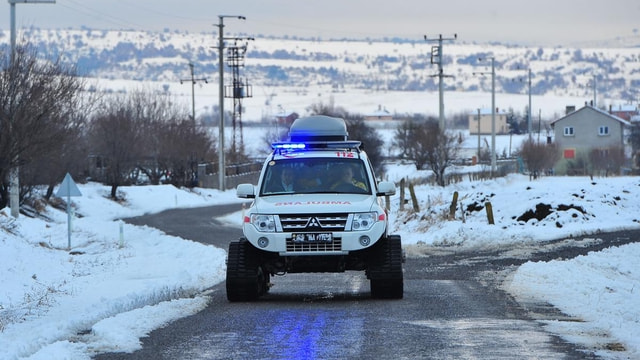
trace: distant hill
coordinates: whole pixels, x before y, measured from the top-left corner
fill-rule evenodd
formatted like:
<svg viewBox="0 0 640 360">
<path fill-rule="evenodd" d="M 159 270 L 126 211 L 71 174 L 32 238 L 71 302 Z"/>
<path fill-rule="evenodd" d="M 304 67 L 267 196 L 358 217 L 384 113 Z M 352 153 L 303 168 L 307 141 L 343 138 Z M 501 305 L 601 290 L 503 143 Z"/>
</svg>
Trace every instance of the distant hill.
<svg viewBox="0 0 640 360">
<path fill-rule="evenodd" d="M 241 76 L 252 85 L 270 87 L 291 86 L 308 88 L 329 85 L 337 91 L 348 89 L 362 89 L 392 91 L 438 91 L 437 67 L 431 63 L 431 44 L 420 39 L 354 40 L 330 40 L 264 37 L 258 37 L 247 43 L 246 59 Z M 496 92 L 524 94 L 528 92 L 528 69 L 532 69 L 531 92 L 535 95 L 563 95 L 593 98 L 594 84 L 598 94 L 622 101 L 637 101 L 640 97 L 640 47 L 532 48 L 499 44 L 480 44 L 457 41 L 444 44 L 444 73 L 451 76 L 445 80 L 446 91 L 491 91 L 490 62 L 478 62 L 479 58 L 495 58 L 496 74 Z M 60 57 L 72 64 L 76 64 L 80 75 L 108 79 L 141 80 L 174 83 L 188 75 L 187 65 L 190 61 L 197 65 L 198 75 L 216 81 L 218 70 L 217 33 L 164 32 L 81 30 L 48 30 L 34 29 L 20 30 L 20 37 L 37 46 L 41 54 L 50 57 Z M 0 33 L 0 49 L 8 53 L 9 30 Z"/>
</svg>

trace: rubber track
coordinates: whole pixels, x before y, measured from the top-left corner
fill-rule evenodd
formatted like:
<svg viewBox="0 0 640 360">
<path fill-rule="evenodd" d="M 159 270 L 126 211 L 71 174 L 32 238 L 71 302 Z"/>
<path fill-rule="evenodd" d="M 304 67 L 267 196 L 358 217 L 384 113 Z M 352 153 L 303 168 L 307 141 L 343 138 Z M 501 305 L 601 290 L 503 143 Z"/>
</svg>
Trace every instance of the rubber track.
<svg viewBox="0 0 640 360">
<path fill-rule="evenodd" d="M 401 238 L 397 235 L 391 235 L 386 239 L 382 239 L 375 250 L 376 253 L 374 257 L 376 262 L 369 267 L 369 275 L 371 283 L 371 289 L 372 297 L 377 298 L 399 299 L 403 297 L 403 285 L 402 256 Z"/>
<path fill-rule="evenodd" d="M 257 257 L 251 244 L 246 239 L 242 238 L 238 241 L 232 241 L 229 245 L 227 264 L 226 281 L 226 287 L 227 297 L 229 301 L 251 301 L 257 299 L 260 294 L 260 287 L 258 283 L 258 266 Z"/>
</svg>

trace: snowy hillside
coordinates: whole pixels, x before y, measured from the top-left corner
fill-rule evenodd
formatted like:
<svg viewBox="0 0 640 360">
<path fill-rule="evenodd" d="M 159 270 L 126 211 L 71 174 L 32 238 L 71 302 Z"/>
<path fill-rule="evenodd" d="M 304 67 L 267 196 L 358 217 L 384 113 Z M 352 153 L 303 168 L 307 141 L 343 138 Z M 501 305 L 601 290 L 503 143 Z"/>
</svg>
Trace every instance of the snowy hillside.
<svg viewBox="0 0 640 360">
<path fill-rule="evenodd" d="M 378 103 L 401 113 L 415 111 L 384 99 L 395 94 L 413 104 L 420 98 L 437 97 L 438 79 L 434 75 L 438 68 L 431 63 L 431 44 L 421 39 L 339 40 L 258 37 L 247 43 L 246 63 L 241 75 L 252 87 L 254 97 L 261 97 L 258 103 L 247 100 L 254 108 L 253 117 L 280 110 L 301 111 L 287 106 L 279 100 L 287 93 L 314 98 L 331 95 L 337 98 L 356 92 L 380 97 Z M 444 80 L 447 93 L 486 93 L 491 91 L 490 62 L 477 60 L 495 57 L 496 73 L 496 93 L 508 96 L 528 97 L 528 69 L 532 70 L 531 93 L 538 102 L 548 98 L 576 98 L 571 105 L 579 105 L 594 98 L 594 87 L 598 105 L 618 104 L 638 100 L 637 88 L 640 83 L 640 54 L 637 48 L 531 48 L 498 44 L 470 44 L 461 39 L 444 44 L 444 73 L 453 76 Z M 98 89 L 120 92 L 125 86 L 103 85 L 104 80 L 118 81 L 153 82 L 159 90 L 182 96 L 191 97 L 191 88 L 179 82 L 190 78 L 188 63 L 195 64 L 195 77 L 210 80 L 198 84 L 198 96 L 207 96 L 198 102 L 200 111 L 217 104 L 218 56 L 216 48 L 218 35 L 215 31 L 205 33 L 124 31 L 26 29 L 19 32 L 19 39 L 27 39 L 49 57 L 61 56 L 72 64 L 77 64 L 79 74 L 102 81 Z M 512 107 L 521 113 L 528 102 L 520 102 L 498 105 L 503 108 Z M 7 50 L 9 39 L 8 30 L 0 33 L 0 47 Z M 532 108 L 550 114 L 562 112 L 562 105 L 551 111 L 533 103 Z M 437 113 L 437 108 L 414 106 L 420 112 Z M 485 95 L 483 103 L 470 106 L 471 110 L 478 106 L 488 107 L 490 103 Z"/>
</svg>

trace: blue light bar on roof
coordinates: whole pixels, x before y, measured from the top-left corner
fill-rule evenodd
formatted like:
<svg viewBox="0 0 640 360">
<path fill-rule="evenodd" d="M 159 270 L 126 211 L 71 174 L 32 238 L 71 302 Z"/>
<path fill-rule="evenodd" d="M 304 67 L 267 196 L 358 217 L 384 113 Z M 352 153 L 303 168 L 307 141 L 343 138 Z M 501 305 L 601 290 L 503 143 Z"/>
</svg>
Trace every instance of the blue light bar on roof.
<svg viewBox="0 0 640 360">
<path fill-rule="evenodd" d="M 274 143 L 272 144 L 272 148 L 277 149 L 305 149 L 307 144 L 303 143 L 287 143 L 281 142 L 283 143 Z"/>
<path fill-rule="evenodd" d="M 308 141 L 304 142 L 275 142 L 271 145 L 273 149 L 278 150 L 308 150 L 319 149 L 317 150 L 326 149 L 338 149 L 359 150 L 359 146 L 361 145 L 361 141 Z"/>
</svg>

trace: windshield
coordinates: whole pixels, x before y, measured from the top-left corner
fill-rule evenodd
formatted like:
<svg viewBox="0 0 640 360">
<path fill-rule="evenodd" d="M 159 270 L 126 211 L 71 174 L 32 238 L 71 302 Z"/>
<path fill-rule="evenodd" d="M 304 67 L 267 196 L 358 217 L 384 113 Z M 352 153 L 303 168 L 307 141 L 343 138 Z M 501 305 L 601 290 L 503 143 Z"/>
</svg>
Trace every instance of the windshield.
<svg viewBox="0 0 640 360">
<path fill-rule="evenodd" d="M 346 193 L 371 194 L 371 189 L 363 161 L 356 159 L 326 158 L 307 158 L 303 159 L 288 159 L 269 162 L 265 171 L 260 195 L 270 195 L 300 193 Z"/>
</svg>

